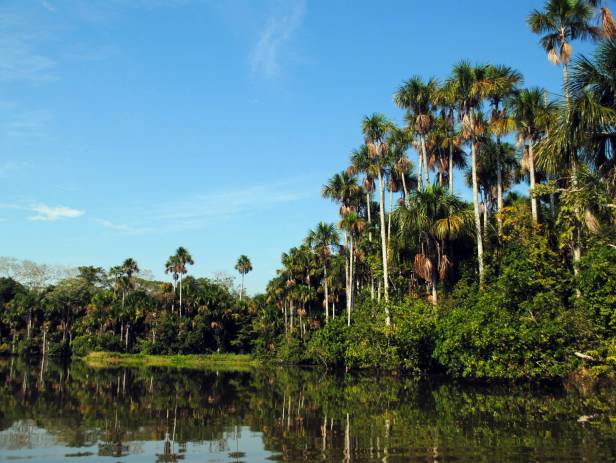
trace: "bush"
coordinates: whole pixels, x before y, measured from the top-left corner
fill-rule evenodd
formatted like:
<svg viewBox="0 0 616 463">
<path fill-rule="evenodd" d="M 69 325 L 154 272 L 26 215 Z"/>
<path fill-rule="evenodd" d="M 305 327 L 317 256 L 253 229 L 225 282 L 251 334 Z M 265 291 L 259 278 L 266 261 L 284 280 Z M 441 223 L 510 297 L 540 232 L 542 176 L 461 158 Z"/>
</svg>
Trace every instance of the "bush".
<svg viewBox="0 0 616 463">
<path fill-rule="evenodd" d="M 512 245 L 505 249 L 499 275 L 494 276 L 479 293 L 477 286 L 460 283 L 449 306 L 437 320 L 437 335 L 434 356 L 452 376 L 480 379 L 549 379 L 562 378 L 575 368 L 576 362 L 573 352 L 582 334 L 586 332 L 584 321 L 567 304 L 569 289 L 569 275 L 556 256 L 541 241 L 528 248 Z"/>
</svg>

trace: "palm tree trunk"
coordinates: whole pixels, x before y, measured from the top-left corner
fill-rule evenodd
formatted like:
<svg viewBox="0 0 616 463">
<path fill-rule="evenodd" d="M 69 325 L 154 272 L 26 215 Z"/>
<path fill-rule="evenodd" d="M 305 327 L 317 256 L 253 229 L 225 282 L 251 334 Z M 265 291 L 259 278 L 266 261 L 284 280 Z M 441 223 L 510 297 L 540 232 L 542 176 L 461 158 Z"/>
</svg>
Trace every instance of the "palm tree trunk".
<svg viewBox="0 0 616 463">
<path fill-rule="evenodd" d="M 330 321 L 329 320 L 329 296 L 328 289 L 327 272 L 327 268 L 325 264 L 323 265 L 324 277 L 324 282 L 325 304 L 325 314 L 326 322 Z"/>
<path fill-rule="evenodd" d="M 182 285 L 183 277 L 181 272 L 179 277 L 180 279 L 180 285 L 179 304 L 179 317 L 181 320 L 182 314 Z"/>
<path fill-rule="evenodd" d="M 451 126 L 449 145 L 449 157 L 448 161 L 449 161 L 448 165 L 449 175 L 448 182 L 449 180 L 449 192 L 453 195 L 453 154 L 454 150 L 453 141 L 453 127 L 454 129 L 453 112 L 450 119 L 450 128 Z"/>
<path fill-rule="evenodd" d="M 421 146 L 423 161 L 424 166 L 425 182 L 424 187 L 427 187 L 429 184 L 429 175 L 428 168 L 427 151 L 425 141 L 425 135 L 421 135 L 420 137 L 421 141 Z"/>
<path fill-rule="evenodd" d="M 501 214 L 503 207 L 503 180 L 502 176 L 503 172 L 502 146 L 500 136 L 497 136 L 497 201 L 497 209 L 498 213 L 497 218 L 497 222 L 498 236 L 501 237 L 502 233 L 503 223 Z"/>
<path fill-rule="evenodd" d="M 387 225 L 387 245 L 388 251 L 390 247 L 391 231 L 391 220 L 393 209 L 393 192 L 391 188 L 389 191 L 389 211 Z"/>
<path fill-rule="evenodd" d="M 423 176 L 422 172 L 423 160 L 423 155 L 420 151 L 418 154 L 418 165 L 417 186 L 417 190 L 420 191 L 423 189 Z"/>
<path fill-rule="evenodd" d="M 483 287 L 484 270 L 483 255 L 483 246 L 479 201 L 477 171 L 477 143 L 475 135 L 475 125 L 474 112 L 471 108 L 470 114 L 471 130 L 472 134 L 471 139 L 471 157 L 473 200 L 476 238 L 477 242 L 477 254 L 479 274 L 480 287 Z"/>
<path fill-rule="evenodd" d="M 366 192 L 366 203 L 367 213 L 368 223 L 370 224 L 372 223 L 371 216 L 371 197 L 370 192 Z M 372 242 L 372 234 L 370 229 L 369 232 L 369 241 Z"/>
<path fill-rule="evenodd" d="M 350 236 L 349 249 L 349 289 L 347 295 L 347 325 L 350 326 L 351 320 L 351 314 L 353 303 L 353 298 L 354 290 L 353 292 L 354 268 L 354 243 L 353 238 L 354 237 Z"/>
<path fill-rule="evenodd" d="M 401 175 L 402 184 L 403 188 L 404 197 L 405 201 L 408 195 L 407 184 L 406 185 L 405 175 L 404 171 Z"/>
<path fill-rule="evenodd" d="M 239 298 L 241 302 L 244 290 L 244 273 L 241 273 L 241 282 L 240 296 Z"/>
<path fill-rule="evenodd" d="M 389 285 L 388 281 L 388 263 L 387 254 L 385 220 L 385 213 L 384 209 L 385 205 L 384 190 L 384 186 L 381 172 L 379 168 L 378 176 L 379 190 L 380 216 L 380 220 L 382 252 L 384 294 L 386 304 L 388 300 Z M 389 309 L 386 305 L 385 309 L 386 319 L 386 325 L 390 326 L 390 318 Z"/>
<path fill-rule="evenodd" d="M 488 199 L 486 194 L 484 194 L 483 205 L 483 238 L 484 242 L 487 242 L 488 238 L 488 225 L 489 221 L 488 212 Z"/>
<path fill-rule="evenodd" d="M 531 207 L 532 219 L 534 224 L 538 224 L 538 211 L 537 198 L 533 195 L 536 183 L 535 177 L 534 156 L 534 152 L 532 140 L 529 144 L 529 168 L 530 186 L 529 197 L 530 195 Z"/>
</svg>

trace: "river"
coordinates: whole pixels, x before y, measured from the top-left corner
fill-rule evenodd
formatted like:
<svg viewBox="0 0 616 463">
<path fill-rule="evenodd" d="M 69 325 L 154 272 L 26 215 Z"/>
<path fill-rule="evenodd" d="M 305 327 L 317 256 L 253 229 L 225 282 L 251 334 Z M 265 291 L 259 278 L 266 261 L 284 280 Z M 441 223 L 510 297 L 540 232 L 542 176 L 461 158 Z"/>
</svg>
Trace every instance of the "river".
<svg viewBox="0 0 616 463">
<path fill-rule="evenodd" d="M 91 369 L 78 361 L 66 366 L 47 362 L 28 365 L 16 359 L 0 359 L 0 461 L 57 462 L 77 461 L 96 462 L 264 462 L 268 461 L 375 462 L 515 462 L 616 461 L 616 396 L 608 390 L 584 396 L 557 386 L 469 386 L 434 380 L 419 381 L 392 376 L 330 374 L 320 370 L 290 367 L 196 370 L 165 368 L 137 369 Z"/>
</svg>

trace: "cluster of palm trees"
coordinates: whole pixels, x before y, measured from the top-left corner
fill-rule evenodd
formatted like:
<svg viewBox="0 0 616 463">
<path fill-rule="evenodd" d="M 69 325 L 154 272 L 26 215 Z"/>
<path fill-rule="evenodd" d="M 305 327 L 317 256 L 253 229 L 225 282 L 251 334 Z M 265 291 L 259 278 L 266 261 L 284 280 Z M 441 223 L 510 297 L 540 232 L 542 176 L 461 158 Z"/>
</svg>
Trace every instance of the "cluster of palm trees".
<svg viewBox="0 0 616 463">
<path fill-rule="evenodd" d="M 616 121 L 616 43 L 613 38 L 616 27 L 609 10 L 598 0 L 547 0 L 544 9 L 531 12 L 527 21 L 531 31 L 541 35 L 540 41 L 551 62 L 563 66 L 563 98 L 552 99 L 544 88 L 524 88 L 522 75 L 510 66 L 458 62 L 444 80 L 414 76 L 403 83 L 393 96 L 394 103 L 405 112 L 404 125 L 398 126 L 382 114 L 367 115 L 360 124 L 364 143 L 351 153 L 348 169 L 334 175 L 322 188 L 322 196 L 339 204 L 340 219 L 337 225 L 322 223 L 309 232 L 303 244 L 282 255 L 283 268 L 268 286 L 269 298 L 284 311 L 285 325 L 293 331 L 295 313 L 305 316 L 309 306 L 323 305 L 325 323 L 336 315 L 336 303 L 345 300 L 348 325 L 357 295 L 364 292 L 372 299 L 383 300 L 385 325 L 390 325 L 389 298 L 414 293 L 437 305 L 439 284 L 444 283 L 456 264 L 454 254 L 461 257 L 472 242 L 479 287 L 485 283 L 485 251 L 502 245 L 507 201 L 513 201 L 515 194 L 505 195 L 514 185 L 528 179 L 528 200 L 532 225 L 538 234 L 546 220 L 567 230 L 574 270 L 581 255 L 585 236 L 597 230 L 597 224 L 612 212 L 616 172 L 613 155 Z M 572 60 L 572 40 L 587 39 L 599 41 L 596 59 L 581 57 Z M 454 170 L 462 170 L 473 195 L 471 207 L 454 194 Z M 407 155 L 411 147 L 417 154 L 417 170 Z M 597 11 L 601 20 L 594 24 Z"/>
</svg>

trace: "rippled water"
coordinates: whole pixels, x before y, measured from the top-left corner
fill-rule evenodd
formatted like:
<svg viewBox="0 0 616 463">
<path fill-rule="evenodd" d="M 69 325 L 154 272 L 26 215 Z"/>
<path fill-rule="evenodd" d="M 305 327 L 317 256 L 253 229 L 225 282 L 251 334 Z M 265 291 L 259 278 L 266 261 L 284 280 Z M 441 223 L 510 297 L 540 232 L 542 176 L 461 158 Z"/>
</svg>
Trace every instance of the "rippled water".
<svg viewBox="0 0 616 463">
<path fill-rule="evenodd" d="M 614 461 L 616 457 L 616 399 L 611 391 L 585 396 L 555 388 L 507 387 L 473 388 L 440 383 L 416 382 L 398 377 L 345 376 L 295 368 L 263 368 L 240 371 L 203 371 L 168 369 L 128 369 L 92 370 L 77 362 L 67 366 L 50 364 L 27 366 L 12 360 L 0 360 L 0 461 L 25 460 L 32 462 L 76 461 L 211 462 L 317 461 L 335 462 L 586 461 Z"/>
</svg>

